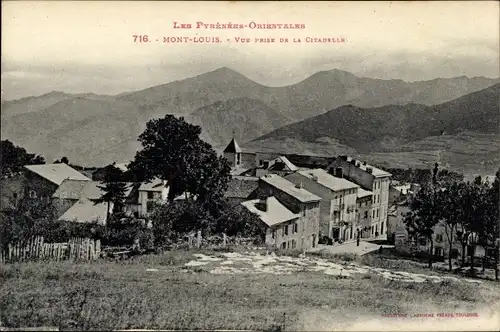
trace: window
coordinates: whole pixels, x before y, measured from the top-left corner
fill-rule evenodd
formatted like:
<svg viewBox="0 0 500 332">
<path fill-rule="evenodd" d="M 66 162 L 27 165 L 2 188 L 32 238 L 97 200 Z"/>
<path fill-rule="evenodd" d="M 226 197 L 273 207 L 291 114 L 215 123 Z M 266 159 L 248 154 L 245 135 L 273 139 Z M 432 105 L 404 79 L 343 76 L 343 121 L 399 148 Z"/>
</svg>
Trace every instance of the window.
<svg viewBox="0 0 500 332">
<path fill-rule="evenodd" d="M 384 224 L 382 221 L 381 226 L 381 234 L 384 234 Z"/>
<path fill-rule="evenodd" d="M 293 225 L 293 233 L 297 233 L 298 231 L 298 225 L 299 224 L 295 223 Z"/>
<path fill-rule="evenodd" d="M 378 219 L 379 215 L 379 209 L 377 209 L 376 212 L 376 216 Z"/>
<path fill-rule="evenodd" d="M 364 214 L 364 218 L 367 219 L 368 217 L 368 211 L 365 211 Z"/>
<path fill-rule="evenodd" d="M 443 235 L 441 234 L 436 234 L 436 242 L 442 242 L 443 240 Z"/>
<path fill-rule="evenodd" d="M 375 217 L 375 210 L 372 210 L 372 219 L 376 218 Z"/>
<path fill-rule="evenodd" d="M 147 194 L 147 198 L 149 199 L 153 199 L 154 195 L 154 193 L 150 191 L 148 191 Z"/>
<path fill-rule="evenodd" d="M 281 246 L 282 249 L 286 249 L 287 247 L 286 242 L 283 242 Z"/>
<path fill-rule="evenodd" d="M 296 247 L 296 241 L 294 240 L 291 241 L 292 247 L 294 250 Z"/>
<path fill-rule="evenodd" d="M 282 229 L 282 236 L 285 236 L 287 232 L 287 228 L 285 225 Z"/>
<path fill-rule="evenodd" d="M 239 153 L 237 153 L 237 159 L 236 163 L 238 166 L 241 162 L 241 154 Z"/>
<path fill-rule="evenodd" d="M 259 160 L 259 166 L 263 166 L 263 160 Z"/>
<path fill-rule="evenodd" d="M 37 196 L 36 191 L 32 190 L 30 190 L 29 193 L 29 197 L 32 198 L 37 198 Z"/>
<path fill-rule="evenodd" d="M 284 235 L 288 235 L 288 225 L 287 225 L 285 226 L 284 227 Z"/>
<path fill-rule="evenodd" d="M 276 231 L 274 230 L 272 230 L 272 239 L 275 239 L 276 235 Z"/>
<path fill-rule="evenodd" d="M 306 208 L 304 205 L 302 212 L 302 216 L 306 216 Z"/>
</svg>

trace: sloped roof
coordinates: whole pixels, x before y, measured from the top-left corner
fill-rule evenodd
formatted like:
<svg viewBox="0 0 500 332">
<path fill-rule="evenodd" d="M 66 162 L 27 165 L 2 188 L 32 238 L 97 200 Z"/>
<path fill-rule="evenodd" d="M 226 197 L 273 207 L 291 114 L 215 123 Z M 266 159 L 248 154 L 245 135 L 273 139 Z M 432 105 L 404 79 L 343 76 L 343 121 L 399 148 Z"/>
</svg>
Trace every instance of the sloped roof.
<svg viewBox="0 0 500 332">
<path fill-rule="evenodd" d="M 259 217 L 266 225 L 271 226 L 275 225 L 291 220 L 295 219 L 300 217 L 300 215 L 294 213 L 289 210 L 283 205 L 274 197 L 270 197 L 266 199 L 266 211 L 263 211 L 256 206 L 262 201 L 258 199 L 247 201 L 240 203 L 245 207 L 251 212 L 257 214 Z"/>
<path fill-rule="evenodd" d="M 372 196 L 373 194 L 373 192 L 366 190 L 360 187 L 358 190 L 357 197 L 360 198 L 366 197 L 368 196 Z"/>
<path fill-rule="evenodd" d="M 270 185 L 284 192 L 300 201 L 305 203 L 310 202 L 320 201 L 321 198 L 308 191 L 303 188 L 298 188 L 291 182 L 277 175 L 273 174 L 268 174 L 260 178 L 260 179 Z"/>
<path fill-rule="evenodd" d="M 372 168 L 372 172 L 371 174 L 375 177 L 388 177 L 392 176 L 392 174 L 374 166 L 364 163 L 360 161 L 358 168 L 366 172 L 367 172 L 367 168 Z M 352 157 L 347 157 L 347 159 L 346 161 L 350 163 L 353 159 Z"/>
<path fill-rule="evenodd" d="M 59 220 L 73 222 L 88 223 L 96 221 L 100 224 L 106 224 L 107 220 L 107 203 L 94 204 L 93 202 L 85 198 L 81 198 L 60 217 L 59 216 Z"/>
<path fill-rule="evenodd" d="M 141 191 L 149 191 L 162 192 L 165 187 L 163 184 L 163 181 L 160 179 L 154 179 L 150 182 L 146 182 L 142 183 L 141 184 L 138 190 Z"/>
<path fill-rule="evenodd" d="M 57 185 L 59 185 L 66 179 L 88 181 L 92 180 L 64 163 L 59 163 L 57 164 L 25 165 L 27 166 L 23 166 L 30 171 L 44 178 Z"/>
<path fill-rule="evenodd" d="M 241 149 L 234 138 L 230 141 L 230 142 L 226 147 L 223 152 L 226 153 L 241 153 L 242 151 Z"/>
<path fill-rule="evenodd" d="M 291 163 L 286 157 L 282 156 L 281 156 L 273 160 L 273 164 L 269 167 L 269 170 L 292 171 L 293 172 L 298 170 L 298 167 Z M 278 169 L 279 165 L 283 165 L 283 169 Z"/>
<path fill-rule="evenodd" d="M 312 169 L 314 170 L 300 171 L 298 173 L 308 178 L 313 180 L 323 186 L 335 191 L 351 189 L 359 188 L 360 186 L 343 178 L 339 178 L 334 176 L 330 174 L 326 171 L 322 169 Z"/>
<path fill-rule="evenodd" d="M 242 176 L 238 177 L 234 175 L 231 180 L 228 184 L 228 188 L 224 196 L 228 198 L 248 198 L 252 192 L 254 192 L 258 187 L 258 178 L 254 177 L 248 177 Z"/>
<path fill-rule="evenodd" d="M 99 188 L 102 184 L 101 182 L 97 181 L 66 180 L 64 180 L 52 196 L 53 198 L 68 199 L 75 199 L 86 198 L 91 200 L 100 198 L 104 194 L 103 190 Z M 134 183 L 127 183 L 125 193 L 127 197 L 130 193 Z"/>
</svg>

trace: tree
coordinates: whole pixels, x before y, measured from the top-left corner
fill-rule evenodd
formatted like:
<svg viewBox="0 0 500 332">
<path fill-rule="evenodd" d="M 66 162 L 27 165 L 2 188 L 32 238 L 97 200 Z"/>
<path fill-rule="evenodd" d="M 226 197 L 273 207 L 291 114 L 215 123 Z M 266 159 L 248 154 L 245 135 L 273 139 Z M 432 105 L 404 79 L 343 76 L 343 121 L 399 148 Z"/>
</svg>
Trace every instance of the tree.
<svg viewBox="0 0 500 332">
<path fill-rule="evenodd" d="M 500 168 L 496 173 L 495 178 L 490 188 L 488 188 L 486 203 L 485 233 L 484 236 L 488 245 L 491 247 L 495 248 L 495 280 L 499 281 L 499 259 L 500 251 L 498 239 L 500 238 Z"/>
<path fill-rule="evenodd" d="M 459 221 L 456 233 L 459 241 L 462 247 L 462 268 L 465 264 L 466 248 L 471 244 L 476 244 L 480 238 L 484 235 L 486 224 L 486 218 L 485 201 L 487 190 L 485 185 L 479 179 L 475 179 L 473 183 L 468 182 L 464 184 L 456 203 L 459 208 L 458 212 L 460 215 Z M 471 271 L 473 270 L 474 260 L 474 247 L 470 246 L 469 254 L 471 261 Z"/>
<path fill-rule="evenodd" d="M 440 222 L 443 217 L 443 205 L 444 201 L 443 196 L 443 191 L 438 190 L 438 183 L 437 179 L 438 171 L 438 164 L 436 163 L 433 170 L 432 181 L 432 185 L 425 184 L 415 197 L 410 202 L 410 210 L 405 217 L 404 222 L 409 234 L 418 237 L 424 237 L 429 243 L 429 260 L 428 262 L 429 268 L 432 268 L 434 244 L 434 240 L 433 236 L 434 232 L 434 227 Z"/>
<path fill-rule="evenodd" d="M 64 156 L 64 157 L 61 158 L 61 163 L 68 164 L 69 164 L 69 162 L 68 158 Z"/>
<path fill-rule="evenodd" d="M 2 178 L 9 177 L 13 175 L 21 170 L 23 166 L 27 165 L 44 164 L 45 162 L 44 158 L 40 155 L 32 153 L 28 153 L 24 148 L 16 146 L 8 140 L 2 140 L 0 143 L 0 166 L 1 174 Z"/>
<path fill-rule="evenodd" d="M 458 226 L 463 218 L 461 200 L 461 198 L 465 189 L 465 184 L 461 182 L 453 182 L 446 187 L 442 194 L 443 200 L 443 223 L 448 245 L 448 267 L 450 272 L 452 269 L 452 257 L 451 253 L 453 248 L 453 245 L 457 238 L 457 234 Z"/>
<path fill-rule="evenodd" d="M 118 212 L 125 203 L 126 195 L 127 183 L 122 182 L 123 172 L 118 168 L 114 164 L 109 165 L 104 168 L 104 178 L 102 182 L 101 181 L 102 185 L 97 187 L 104 192 L 100 198 L 94 200 L 94 204 L 107 203 L 107 221 L 110 217 L 111 204 L 113 204 L 113 213 Z"/>
<path fill-rule="evenodd" d="M 421 188 L 414 198 L 410 202 L 410 210 L 404 218 L 404 222 L 408 231 L 409 235 L 417 238 L 420 237 L 424 237 L 429 243 L 429 268 L 432 268 L 432 263 L 434 244 L 433 233 L 434 235 L 434 228 L 440 221 L 442 217 L 441 212 L 441 207 L 438 200 L 440 195 L 438 194 L 434 195 L 434 189 L 427 185 Z"/>
<path fill-rule="evenodd" d="M 199 138 L 201 127 L 186 123 L 183 118 L 177 118 L 171 115 L 167 115 L 163 118 L 148 121 L 145 132 L 138 136 L 143 148 L 136 155 L 134 161 L 127 167 L 142 181 L 149 181 L 155 178 L 165 180 L 169 190 L 168 200 L 173 201 L 178 195 L 185 194 L 188 201 L 200 200 L 206 202 L 212 202 L 222 197 L 227 188 L 227 184 L 230 179 L 230 167 L 225 159 L 217 155 L 210 145 Z"/>
</svg>

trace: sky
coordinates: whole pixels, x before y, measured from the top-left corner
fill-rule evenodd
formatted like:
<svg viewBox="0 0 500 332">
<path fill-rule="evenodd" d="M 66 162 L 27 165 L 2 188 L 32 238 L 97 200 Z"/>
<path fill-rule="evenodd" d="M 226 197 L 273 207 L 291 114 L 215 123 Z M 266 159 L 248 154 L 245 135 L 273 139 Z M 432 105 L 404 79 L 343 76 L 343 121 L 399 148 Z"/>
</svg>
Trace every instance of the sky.
<svg viewBox="0 0 500 332">
<path fill-rule="evenodd" d="M 224 66 L 232 68 L 259 83 L 272 86 L 282 86 L 296 83 L 321 70 L 339 69 L 348 71 L 358 76 L 386 79 L 402 79 L 406 81 L 428 80 L 440 77 L 473 76 L 499 77 L 499 5 L 497 1 L 391 2 L 167 2 L 128 1 L 124 2 L 90 1 L 2 1 L 2 100 L 9 100 L 58 90 L 73 93 L 117 94 L 126 91 L 137 90 L 197 75 Z M 197 21 L 207 24 L 241 24 L 250 26 L 254 24 L 304 24 L 304 29 L 195 29 Z M 177 44 L 162 43 L 163 37 L 219 37 L 222 43 L 201 44 L 197 43 Z M 307 38 L 344 38 L 345 42 L 329 43 L 305 43 Z M 254 38 L 288 38 L 288 43 L 255 43 Z M 133 35 L 148 35 L 150 43 L 134 42 Z M 193 25 L 191 29 L 174 29 L 174 22 Z M 250 38 L 250 43 L 237 43 L 235 37 Z"/>
</svg>

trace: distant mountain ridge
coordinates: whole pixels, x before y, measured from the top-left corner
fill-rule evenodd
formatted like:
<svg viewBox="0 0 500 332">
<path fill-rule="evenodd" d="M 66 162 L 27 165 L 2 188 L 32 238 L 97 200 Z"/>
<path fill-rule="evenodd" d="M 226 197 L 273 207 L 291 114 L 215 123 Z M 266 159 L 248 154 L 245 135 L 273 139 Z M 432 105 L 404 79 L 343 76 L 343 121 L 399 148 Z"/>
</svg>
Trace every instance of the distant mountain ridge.
<svg viewBox="0 0 500 332">
<path fill-rule="evenodd" d="M 335 70 L 319 72 L 296 84 L 282 87 L 270 87 L 262 85 L 227 67 L 223 67 L 197 76 L 137 91 L 127 92 L 113 96 L 90 94 L 69 94 L 62 92 L 54 92 L 40 96 L 23 98 L 19 100 L 2 102 L 2 139 L 8 139 L 30 150 L 43 154 L 49 160 L 66 156 L 73 162 L 90 165 L 100 165 L 115 161 L 131 160 L 138 145 L 136 141 L 148 120 L 170 114 L 185 116 L 187 121 L 202 125 L 202 137 L 215 146 L 224 145 L 230 138 L 234 129 L 240 142 L 246 142 L 279 128 L 323 113 L 341 106 L 350 104 L 356 107 L 379 107 L 390 104 L 401 105 L 412 103 L 431 105 L 444 102 L 483 89 L 500 81 L 496 79 L 462 77 L 421 82 L 406 82 L 399 80 L 381 80 L 358 77 L 345 71 Z"/>
<path fill-rule="evenodd" d="M 314 142 L 318 139 L 328 137 L 352 147 L 361 152 L 382 151 L 393 151 L 403 147 L 406 143 L 423 139 L 429 136 L 438 136 L 444 134 L 452 135 L 465 131 L 472 131 L 485 134 L 498 134 L 499 127 L 500 83 L 487 88 L 438 105 L 428 106 L 419 104 L 391 105 L 374 108 L 361 108 L 349 104 L 320 115 L 295 123 L 283 127 L 262 136 L 254 140 L 294 138 L 306 142 Z"/>
</svg>

